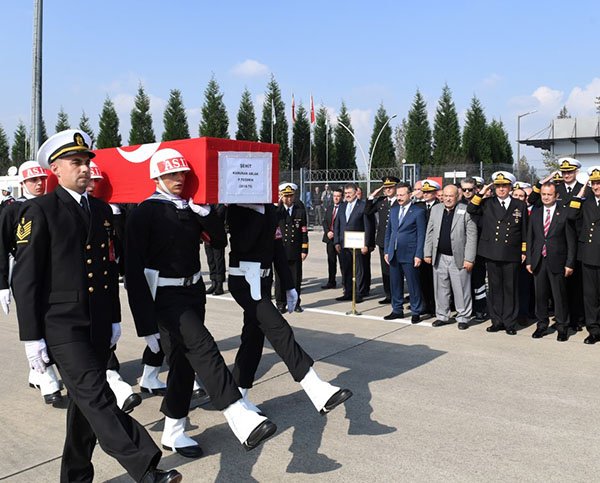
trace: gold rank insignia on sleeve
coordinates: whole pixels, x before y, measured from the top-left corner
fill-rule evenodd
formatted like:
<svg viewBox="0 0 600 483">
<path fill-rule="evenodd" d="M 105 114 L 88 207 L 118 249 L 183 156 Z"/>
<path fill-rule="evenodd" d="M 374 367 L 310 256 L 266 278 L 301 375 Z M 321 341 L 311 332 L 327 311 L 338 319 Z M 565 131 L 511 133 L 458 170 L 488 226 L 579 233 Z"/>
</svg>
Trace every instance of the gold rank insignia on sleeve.
<svg viewBox="0 0 600 483">
<path fill-rule="evenodd" d="M 28 243 L 32 228 L 32 221 L 25 222 L 25 218 L 22 218 L 20 223 L 18 224 L 16 234 L 16 244 Z"/>
</svg>

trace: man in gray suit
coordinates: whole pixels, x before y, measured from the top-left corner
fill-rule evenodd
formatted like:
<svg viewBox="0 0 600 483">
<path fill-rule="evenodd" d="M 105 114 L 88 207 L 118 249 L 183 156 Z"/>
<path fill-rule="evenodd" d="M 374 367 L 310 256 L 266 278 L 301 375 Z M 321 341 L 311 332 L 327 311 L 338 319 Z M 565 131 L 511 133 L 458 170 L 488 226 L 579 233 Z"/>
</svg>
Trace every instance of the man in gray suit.
<svg viewBox="0 0 600 483">
<path fill-rule="evenodd" d="M 472 308 L 471 285 L 471 271 L 476 257 L 477 241 L 477 226 L 462 204 L 457 205 L 459 196 L 457 187 L 453 185 L 447 185 L 443 190 L 442 198 L 443 202 L 432 207 L 426 233 L 424 252 L 424 261 L 429 264 L 433 264 L 434 287 L 436 308 L 436 320 L 432 324 L 435 328 L 448 324 L 450 313 L 450 301 L 452 295 L 457 312 L 456 319 L 460 330 L 467 329 Z"/>
</svg>

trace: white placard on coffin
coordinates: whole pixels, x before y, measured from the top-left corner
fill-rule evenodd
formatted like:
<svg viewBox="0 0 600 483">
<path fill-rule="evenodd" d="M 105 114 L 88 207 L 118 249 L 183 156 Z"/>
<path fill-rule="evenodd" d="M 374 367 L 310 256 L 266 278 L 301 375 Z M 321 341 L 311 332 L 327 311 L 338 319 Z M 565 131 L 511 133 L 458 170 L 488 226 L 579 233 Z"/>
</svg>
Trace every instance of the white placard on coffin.
<svg viewBox="0 0 600 483">
<path fill-rule="evenodd" d="M 272 169 L 273 157 L 271 152 L 228 152 L 218 152 L 218 174 L 219 186 L 218 195 L 219 203 L 272 203 Z"/>
</svg>

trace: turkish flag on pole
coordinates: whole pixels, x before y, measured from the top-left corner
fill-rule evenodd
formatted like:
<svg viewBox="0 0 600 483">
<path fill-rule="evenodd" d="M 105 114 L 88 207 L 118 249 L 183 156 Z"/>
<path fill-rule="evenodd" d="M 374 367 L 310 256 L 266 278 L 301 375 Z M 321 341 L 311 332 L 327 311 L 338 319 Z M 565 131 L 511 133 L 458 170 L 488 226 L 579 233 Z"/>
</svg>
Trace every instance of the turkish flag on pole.
<svg viewBox="0 0 600 483">
<path fill-rule="evenodd" d="M 294 124 L 296 120 L 295 111 L 295 104 L 294 95 L 292 92 L 291 114 L 292 116 L 292 121 Z"/>
<path fill-rule="evenodd" d="M 313 124 L 315 123 L 315 114 L 313 98 L 312 94 L 311 93 L 310 100 L 310 123 Z"/>
</svg>

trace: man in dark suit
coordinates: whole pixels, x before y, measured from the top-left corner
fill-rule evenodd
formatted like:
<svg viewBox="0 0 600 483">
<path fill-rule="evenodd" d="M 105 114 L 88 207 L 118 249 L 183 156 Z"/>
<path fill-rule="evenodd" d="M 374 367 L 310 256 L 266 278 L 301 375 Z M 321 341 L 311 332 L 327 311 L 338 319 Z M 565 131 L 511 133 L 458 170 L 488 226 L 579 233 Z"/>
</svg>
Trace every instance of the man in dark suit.
<svg viewBox="0 0 600 483">
<path fill-rule="evenodd" d="M 326 209 L 326 210 L 323 222 L 323 237 L 322 241 L 326 244 L 326 249 L 328 265 L 328 282 L 320 287 L 323 289 L 327 289 L 336 288 L 336 281 L 337 263 L 339 259 L 341 264 L 340 257 L 335 248 L 334 239 L 334 230 L 335 220 L 339 214 L 339 210 L 343 194 L 342 188 L 335 188 L 332 193 L 332 199 L 331 203 Z"/>
<path fill-rule="evenodd" d="M 406 277 L 409 291 L 411 314 L 411 323 L 419 323 L 422 309 L 421 291 L 419 281 L 418 269 L 424 257 L 424 245 L 426 232 L 425 209 L 411 201 L 411 192 L 410 185 L 406 183 L 398 183 L 396 193 L 396 204 L 392 207 L 386 232 L 384 245 L 385 259 L 390 267 L 390 275 L 392 302 L 392 312 L 383 318 L 387 320 L 403 318 L 404 277 Z"/>
<path fill-rule="evenodd" d="M 473 197 L 467 208 L 469 214 L 481 217 L 481 235 L 478 247 L 478 254 L 486 259 L 489 287 L 489 302 L 492 325 L 485 330 L 489 332 L 497 332 L 505 328 L 507 335 L 516 335 L 516 327 L 519 307 L 518 298 L 518 277 L 520 265 L 525 259 L 527 217 L 528 213 L 526 203 L 510 197 L 510 189 L 516 179 L 510 172 L 499 171 L 492 174 L 492 183 L 484 186 L 478 195 Z M 483 198 L 493 185 L 495 189 L 495 197 Z"/>
<path fill-rule="evenodd" d="M 385 234 L 389 218 L 391 207 L 396 203 L 396 184 L 400 181 L 397 177 L 391 176 L 383 177 L 383 184 L 371 194 L 366 202 L 366 209 L 367 214 L 372 216 L 377 215 L 377 224 L 375 242 L 379 249 L 382 277 L 385 298 L 379 301 L 380 304 L 391 304 L 391 296 L 389 266 L 385 259 L 384 247 L 385 239 Z M 378 195 L 383 192 L 383 196 Z"/>
<path fill-rule="evenodd" d="M 357 293 L 356 302 L 362 302 L 362 298 L 361 293 L 364 293 L 365 287 L 363 259 L 360 255 L 364 255 L 368 253 L 369 249 L 367 243 L 371 236 L 371 232 L 372 228 L 369 216 L 365 212 L 365 202 L 357 198 L 357 186 L 353 183 L 349 183 L 344 188 L 344 196 L 345 200 L 340 207 L 340 213 L 336 218 L 334 225 L 334 242 L 336 250 L 340 255 L 343 281 L 343 295 L 335 299 L 339 301 L 346 301 L 352 299 L 352 281 L 353 277 L 352 258 L 352 249 L 344 247 L 344 233 L 347 231 L 356 231 L 365 233 L 365 244 L 356 257 L 356 289 Z"/>
<path fill-rule="evenodd" d="M 581 227 L 578 238 L 578 250 L 577 257 L 582 266 L 583 292 L 583 300 L 585 315 L 585 322 L 589 335 L 584 341 L 587 344 L 594 344 L 600 340 L 600 237 L 598 230 L 600 223 L 600 166 L 592 166 L 588 171 L 591 189 L 583 184 L 575 198 L 571 199 L 569 217 L 577 222 Z"/>
<path fill-rule="evenodd" d="M 557 190 L 554 183 L 548 181 L 541 186 L 541 198 L 542 206 L 532 210 L 527 229 L 527 262 L 526 267 L 529 273 L 533 274 L 535 283 L 537 328 L 532 335 L 533 339 L 545 336 L 549 324 L 548 301 L 552 296 L 554 302 L 558 341 L 566 341 L 568 337 L 569 314 L 567 300 L 566 278 L 572 276 L 576 258 L 576 236 L 574 228 L 567 218 L 567 210 L 557 203 Z"/>
<path fill-rule="evenodd" d="M 115 398 L 106 381 L 106 368 L 110 347 L 116 344 L 120 333 L 120 308 L 117 281 L 111 268 L 115 261 L 114 238 L 111 210 L 107 203 L 87 195 L 86 190 L 90 177 L 91 139 L 80 130 L 67 130 L 54 135 L 43 144 L 38 153 L 38 161 L 42 167 L 51 169 L 58 179 L 59 185 L 53 193 L 31 200 L 23 205 L 16 234 L 17 250 L 13 284 L 18 313 L 20 337 L 25 343 L 27 356 L 33 369 L 43 372 L 50 355 L 56 362 L 70 397 L 67 413 L 67 431 L 61 466 L 61 481 L 92 481 L 94 473 L 91 457 L 97 440 L 105 451 L 116 459 L 136 481 L 180 481 L 181 475 L 175 471 L 163 472 L 155 468 L 162 454 L 143 426 L 119 409 Z"/>
</svg>

